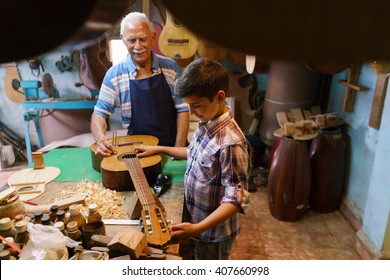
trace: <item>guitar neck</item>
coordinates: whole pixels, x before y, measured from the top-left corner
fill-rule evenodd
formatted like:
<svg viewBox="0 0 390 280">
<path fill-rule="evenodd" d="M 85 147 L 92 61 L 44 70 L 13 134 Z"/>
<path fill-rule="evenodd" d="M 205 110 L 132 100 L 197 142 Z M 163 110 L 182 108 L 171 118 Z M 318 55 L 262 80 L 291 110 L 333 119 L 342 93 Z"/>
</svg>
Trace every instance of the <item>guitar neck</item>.
<svg viewBox="0 0 390 280">
<path fill-rule="evenodd" d="M 153 196 L 150 191 L 148 183 L 138 158 L 135 154 L 130 153 L 123 158 L 126 164 L 143 209 L 142 214 L 143 225 L 145 230 L 146 237 L 149 243 L 159 246 L 166 244 L 171 238 L 171 234 L 169 230 L 168 225 L 163 212 L 157 205 L 155 200 Z"/>
<path fill-rule="evenodd" d="M 153 196 L 150 191 L 148 182 L 144 173 L 140 162 L 138 158 L 135 154 L 129 154 L 124 160 L 127 166 L 136 191 L 142 206 L 145 207 L 150 206 L 156 204 Z"/>
</svg>

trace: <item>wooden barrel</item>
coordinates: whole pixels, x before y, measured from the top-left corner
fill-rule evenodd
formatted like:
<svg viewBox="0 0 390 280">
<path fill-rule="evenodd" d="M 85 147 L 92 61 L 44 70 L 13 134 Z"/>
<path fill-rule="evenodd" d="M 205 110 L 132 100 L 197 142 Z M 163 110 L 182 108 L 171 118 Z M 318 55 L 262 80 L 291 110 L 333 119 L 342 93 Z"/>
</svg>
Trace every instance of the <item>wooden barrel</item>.
<svg viewBox="0 0 390 280">
<path fill-rule="evenodd" d="M 321 130 L 318 136 L 314 139 L 312 141 L 309 154 L 311 166 L 311 176 L 312 180 L 310 197 L 309 201 L 310 209 L 316 212 L 327 213 L 337 210 L 342 195 L 345 173 L 345 144 L 342 135 L 341 129 L 337 128 L 330 128 Z"/>
<path fill-rule="evenodd" d="M 273 143 L 271 150 L 268 155 L 268 168 L 270 171 L 272 163 L 275 152 L 281 141 L 282 137 L 280 136 L 274 138 L 276 139 L 274 140 Z"/>
<path fill-rule="evenodd" d="M 307 211 L 309 199 L 311 178 L 311 174 L 309 156 L 309 151 L 307 145 L 304 141 L 295 140 L 287 137 L 282 137 L 274 153 L 269 173 L 268 184 L 268 198 L 270 211 L 273 216 L 279 220 L 292 222 L 301 219 Z"/>
<path fill-rule="evenodd" d="M 273 61 L 270 68 L 269 77 L 263 107 L 263 115 L 260 126 L 260 135 L 262 139 L 267 145 L 271 146 L 274 138 L 273 132 L 280 127 L 277 121 L 276 113 L 280 111 L 287 112 L 293 108 L 307 109 L 316 104 L 317 104 L 318 94 L 320 88 L 321 74 L 319 74 L 309 70 L 303 63 L 292 63 Z"/>
</svg>

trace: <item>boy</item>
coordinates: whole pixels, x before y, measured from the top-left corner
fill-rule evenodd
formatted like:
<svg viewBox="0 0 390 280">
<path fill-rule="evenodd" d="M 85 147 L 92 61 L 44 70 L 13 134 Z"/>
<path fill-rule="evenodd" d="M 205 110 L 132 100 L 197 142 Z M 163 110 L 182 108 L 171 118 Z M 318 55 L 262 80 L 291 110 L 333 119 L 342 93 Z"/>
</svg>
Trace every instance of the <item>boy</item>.
<svg viewBox="0 0 390 280">
<path fill-rule="evenodd" d="M 185 211 L 188 216 L 184 218 L 185 222 L 178 224 L 171 224 L 172 233 L 174 238 L 193 238 L 195 246 L 195 259 L 228 259 L 232 245 L 240 230 L 240 215 L 247 205 L 248 199 L 247 185 L 250 166 L 249 145 L 244 135 L 227 108 L 225 99 L 228 88 L 229 79 L 227 71 L 218 63 L 205 58 L 200 58 L 188 65 L 178 80 L 175 90 L 175 94 L 184 99 L 190 108 L 190 112 L 199 118 L 199 127 L 195 133 L 188 147 L 145 146 L 141 145 L 135 149 L 139 157 L 160 153 L 187 160 L 186 170 L 184 179 L 185 193 Z"/>
</svg>

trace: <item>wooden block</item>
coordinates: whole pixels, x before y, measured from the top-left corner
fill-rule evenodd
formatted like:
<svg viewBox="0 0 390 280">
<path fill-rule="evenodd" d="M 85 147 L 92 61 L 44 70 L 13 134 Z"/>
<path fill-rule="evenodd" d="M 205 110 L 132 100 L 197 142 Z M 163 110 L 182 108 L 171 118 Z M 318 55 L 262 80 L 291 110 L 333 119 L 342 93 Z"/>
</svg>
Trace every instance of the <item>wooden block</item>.
<svg viewBox="0 0 390 280">
<path fill-rule="evenodd" d="M 385 101 L 387 88 L 388 84 L 389 74 L 387 73 L 379 73 L 378 75 L 376 84 L 374 92 L 374 96 L 371 109 L 369 122 L 369 126 L 374 128 L 379 129 L 381 121 L 383 109 Z"/>
<path fill-rule="evenodd" d="M 41 152 L 32 152 L 32 156 L 34 165 L 34 169 L 42 169 L 46 166 L 44 166 L 44 162 L 43 153 Z"/>
<path fill-rule="evenodd" d="M 292 113 L 290 112 L 286 112 L 287 117 L 290 123 L 291 122 L 295 122 L 296 121 Z"/>
<path fill-rule="evenodd" d="M 304 134 L 309 134 L 313 133 L 313 126 L 311 121 L 309 120 L 303 120 L 305 121 L 301 121 L 302 127 L 303 125 L 303 130 Z"/>
<path fill-rule="evenodd" d="M 157 254 L 161 255 L 165 252 L 161 249 L 156 248 L 148 246 L 143 250 L 142 254 L 144 255 L 148 255 Z"/>
<path fill-rule="evenodd" d="M 298 122 L 305 119 L 302 113 L 302 110 L 299 108 L 294 108 L 290 110 L 292 115 L 294 116 L 294 121 L 297 122 Z"/>
<path fill-rule="evenodd" d="M 128 214 L 131 220 L 139 219 L 141 216 L 142 206 L 139 200 L 138 196 L 136 192 L 134 192 L 130 199 L 128 209 Z"/>
<path fill-rule="evenodd" d="M 304 135 L 304 131 L 303 126 L 301 123 L 296 123 L 295 126 L 294 136 L 302 136 Z"/>
<path fill-rule="evenodd" d="M 305 119 L 310 119 L 311 116 L 312 118 L 312 112 L 309 110 L 303 110 L 303 112 Z"/>
<path fill-rule="evenodd" d="M 357 91 L 354 89 L 350 87 L 346 87 L 345 96 L 344 94 L 343 112 L 352 112 L 354 107 L 355 99 Z M 361 68 L 361 64 L 352 64 L 349 70 L 347 83 L 350 84 L 357 84 L 359 77 Z"/>
<path fill-rule="evenodd" d="M 319 106 L 313 106 L 312 105 L 311 110 L 312 115 L 320 115 L 322 114 L 321 110 Z"/>
<path fill-rule="evenodd" d="M 8 188 L 3 191 L 1 191 L 0 196 L 0 202 L 3 201 L 7 200 L 7 199 L 15 193 L 16 193 L 16 188 L 9 187 L 11 188 Z"/>
<path fill-rule="evenodd" d="M 277 112 L 276 115 L 277 120 L 280 127 L 283 127 L 285 123 L 289 122 L 288 121 L 288 120 L 287 116 L 285 112 Z"/>
<path fill-rule="evenodd" d="M 166 260 L 182 260 L 182 257 L 175 255 L 170 254 L 166 254 Z"/>
<path fill-rule="evenodd" d="M 133 228 L 129 228 L 117 234 L 110 242 L 107 247 L 114 250 L 118 250 L 129 254 L 133 258 L 138 259 L 148 244 L 145 234 Z"/>
<path fill-rule="evenodd" d="M 356 91 L 367 91 L 370 89 L 364 86 L 353 84 L 348 83 L 346 80 L 339 80 L 338 82 L 343 85 Z"/>
<path fill-rule="evenodd" d="M 326 126 L 326 120 L 325 115 L 316 115 L 316 119 L 315 120 L 316 124 L 320 127 L 322 127 Z"/>
<path fill-rule="evenodd" d="M 173 244 L 169 244 L 165 246 L 164 251 L 166 254 L 170 254 L 179 255 L 180 245 L 179 243 L 175 243 Z"/>
<path fill-rule="evenodd" d="M 285 123 L 283 129 L 284 127 L 284 135 L 287 136 L 293 136 L 295 133 L 295 127 L 294 123 L 290 122 L 286 122 L 288 123 Z"/>
<path fill-rule="evenodd" d="M 113 238 L 109 236 L 103 235 L 98 235 L 96 234 L 91 236 L 91 240 L 95 242 L 98 245 L 102 246 L 106 246 L 111 242 Z"/>
<path fill-rule="evenodd" d="M 326 118 L 326 126 L 329 127 L 335 127 L 337 124 L 337 119 L 335 115 L 327 115 Z"/>
</svg>

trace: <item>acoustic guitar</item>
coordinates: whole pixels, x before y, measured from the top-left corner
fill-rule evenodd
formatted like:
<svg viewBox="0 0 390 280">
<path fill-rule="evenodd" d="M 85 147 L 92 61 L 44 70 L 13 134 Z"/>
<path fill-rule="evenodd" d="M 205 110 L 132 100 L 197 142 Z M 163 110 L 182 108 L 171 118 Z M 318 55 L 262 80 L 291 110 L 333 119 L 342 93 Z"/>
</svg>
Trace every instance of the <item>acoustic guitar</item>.
<svg viewBox="0 0 390 280">
<path fill-rule="evenodd" d="M 197 53 L 199 57 L 206 57 L 212 60 L 214 60 L 218 61 L 223 59 L 227 56 L 228 52 L 228 50 L 216 44 L 204 39 L 199 39 Z"/>
<path fill-rule="evenodd" d="M 107 71 L 112 64 L 108 59 L 106 55 L 106 39 L 102 39 L 95 44 L 84 49 L 80 53 L 80 63 L 79 68 L 80 78 L 84 86 L 92 90 L 99 90 L 101 86 L 102 82 Z"/>
<path fill-rule="evenodd" d="M 9 63 L 2 66 L 5 67 L 4 86 L 4 91 L 9 100 L 10 100 L 15 103 L 21 103 L 26 100 L 26 98 L 24 92 L 22 88 L 20 88 L 20 83 L 18 86 L 19 89 L 17 90 L 12 86 L 15 81 L 19 82 L 20 78 L 16 63 Z"/>
<path fill-rule="evenodd" d="M 160 35 L 163 29 L 162 25 L 156 22 L 153 22 L 153 26 L 156 33 L 156 40 L 154 45 L 153 46 L 153 50 L 156 54 L 163 55 L 159 47 L 158 42 Z"/>
<path fill-rule="evenodd" d="M 117 152 L 118 153 L 107 157 L 103 157 L 99 155 L 95 155 L 96 147 L 96 143 L 93 143 L 90 147 L 90 151 L 92 163 L 92 167 L 96 170 L 102 173 L 102 182 L 103 186 L 116 191 L 134 191 L 134 185 L 130 177 L 124 158 L 127 155 L 134 152 L 134 146 L 138 144 L 153 145 L 158 145 L 158 138 L 148 135 L 130 135 L 128 136 L 120 136 L 111 138 L 111 140 Z M 141 165 L 148 181 L 149 185 L 153 185 L 155 182 L 160 171 L 161 155 L 153 155 L 148 157 L 144 157 L 140 159 Z"/>
<path fill-rule="evenodd" d="M 164 212 L 157 204 L 155 199 L 152 194 L 141 165 L 140 160 L 135 154 L 129 153 L 123 156 L 123 158 L 134 185 L 137 194 L 142 207 L 141 213 L 144 229 L 148 243 L 155 245 L 161 246 L 167 243 L 171 238 L 171 233 L 168 227 Z"/>
<path fill-rule="evenodd" d="M 159 37 L 159 47 L 163 55 L 177 60 L 180 59 L 188 59 L 194 56 L 198 48 L 198 38 L 189 31 L 183 26 L 166 10 L 166 23 Z"/>
</svg>

